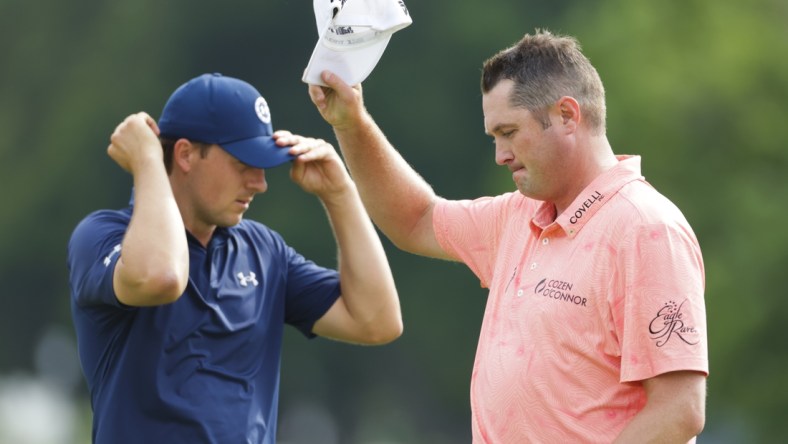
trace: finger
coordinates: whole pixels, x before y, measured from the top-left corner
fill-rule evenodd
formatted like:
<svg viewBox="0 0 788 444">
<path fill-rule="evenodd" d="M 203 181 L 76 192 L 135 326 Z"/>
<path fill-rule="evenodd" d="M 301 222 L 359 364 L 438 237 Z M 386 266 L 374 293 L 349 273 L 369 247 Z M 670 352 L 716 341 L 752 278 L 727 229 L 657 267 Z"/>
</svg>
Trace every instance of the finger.
<svg viewBox="0 0 788 444">
<path fill-rule="evenodd" d="M 283 148 L 290 147 L 297 145 L 302 142 L 304 138 L 301 136 L 293 134 L 285 130 L 281 130 L 274 133 L 275 142 L 278 146 Z"/>
<path fill-rule="evenodd" d="M 306 138 L 299 136 L 295 136 L 297 137 L 293 137 L 293 142 L 289 152 L 293 155 L 298 156 L 305 154 L 311 151 L 316 148 L 320 141 L 315 139 L 310 138 Z"/>
<path fill-rule="evenodd" d="M 293 144 L 288 142 L 292 141 L 293 135 L 290 131 L 284 130 L 278 130 L 273 133 L 273 137 L 276 143 L 280 146 L 285 146 Z"/>
<path fill-rule="evenodd" d="M 295 151 L 298 152 L 297 159 L 300 162 L 305 163 L 325 159 L 331 156 L 334 151 L 332 145 L 319 139 L 311 141 L 311 143 L 304 144 L 297 146 Z"/>
<path fill-rule="evenodd" d="M 308 90 L 310 98 L 315 105 L 319 108 L 324 108 L 327 106 L 326 101 L 326 94 L 323 87 L 316 85 L 310 84 Z"/>
<path fill-rule="evenodd" d="M 122 131 L 125 125 L 125 120 L 124 122 L 118 125 L 110 136 L 110 146 L 111 146 L 116 143 L 120 139 L 121 135 L 121 131 Z"/>
<path fill-rule="evenodd" d="M 347 90 L 349 87 L 342 79 L 331 71 L 326 70 L 321 73 L 321 78 L 327 86 L 337 91 Z"/>
<path fill-rule="evenodd" d="M 145 122 L 150 129 L 158 136 L 160 135 L 160 130 L 158 126 L 156 121 L 149 115 L 146 113 L 142 113 L 144 117 L 145 121 Z"/>
<path fill-rule="evenodd" d="M 361 83 L 351 86 L 349 85 L 337 75 L 330 71 L 326 71 L 321 72 L 321 77 L 326 84 L 333 90 L 344 100 L 351 100 L 355 93 L 354 89 L 359 92 L 361 91 Z"/>
<path fill-rule="evenodd" d="M 107 155 L 117 164 L 124 170 L 129 171 L 124 160 L 123 151 L 114 144 L 110 143 L 106 150 Z"/>
</svg>

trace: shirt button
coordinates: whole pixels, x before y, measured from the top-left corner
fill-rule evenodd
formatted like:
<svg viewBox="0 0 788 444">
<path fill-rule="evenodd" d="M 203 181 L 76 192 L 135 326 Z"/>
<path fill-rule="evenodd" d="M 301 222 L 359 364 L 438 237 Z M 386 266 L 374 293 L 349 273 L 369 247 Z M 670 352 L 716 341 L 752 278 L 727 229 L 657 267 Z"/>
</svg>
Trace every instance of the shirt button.
<svg viewBox="0 0 788 444">
<path fill-rule="evenodd" d="M 523 290 L 521 289 L 519 289 L 517 293 L 517 296 L 520 297 L 523 295 Z"/>
<path fill-rule="evenodd" d="M 544 238 L 542 241 L 543 245 L 547 245 L 549 243 L 549 239 L 548 238 Z"/>
<path fill-rule="evenodd" d="M 533 270 L 537 268 L 537 263 L 532 263 L 530 267 L 531 270 Z"/>
</svg>

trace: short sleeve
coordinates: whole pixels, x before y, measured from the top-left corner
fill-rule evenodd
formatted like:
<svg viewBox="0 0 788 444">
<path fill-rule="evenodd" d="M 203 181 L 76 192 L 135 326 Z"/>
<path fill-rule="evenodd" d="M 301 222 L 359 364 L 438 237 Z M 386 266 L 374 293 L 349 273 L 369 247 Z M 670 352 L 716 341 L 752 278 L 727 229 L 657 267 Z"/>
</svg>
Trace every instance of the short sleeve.
<svg viewBox="0 0 788 444">
<path fill-rule="evenodd" d="M 670 371 L 691 370 L 708 374 L 707 338 L 704 294 L 705 278 L 700 248 L 694 235 L 687 224 L 670 223 L 635 225 L 626 238 L 618 257 L 621 288 L 613 305 L 617 331 L 621 342 L 621 382 L 644 380 Z"/>
<path fill-rule="evenodd" d="M 512 223 L 511 210 L 525 201 L 519 193 L 507 193 L 496 197 L 484 197 L 473 200 L 439 200 L 435 207 L 433 215 L 433 227 L 438 243 L 448 255 L 466 264 L 480 280 L 481 286 L 487 289 L 491 285 L 498 251 L 502 237 L 508 223 Z"/>
<path fill-rule="evenodd" d="M 286 246 L 287 263 L 285 315 L 285 322 L 295 327 L 308 337 L 314 337 L 312 330 L 315 323 L 327 312 L 340 296 L 340 290 L 339 275 L 337 271 L 319 266 L 313 262 L 305 258 L 291 247 Z"/>
<path fill-rule="evenodd" d="M 67 261 L 72 299 L 77 306 L 105 305 L 122 306 L 116 297 L 113 285 L 113 279 L 114 269 L 121 254 L 121 244 L 130 218 L 122 213 L 110 211 L 100 211 L 91 214 L 81 221 L 75 229 L 68 244 L 67 255 Z"/>
</svg>

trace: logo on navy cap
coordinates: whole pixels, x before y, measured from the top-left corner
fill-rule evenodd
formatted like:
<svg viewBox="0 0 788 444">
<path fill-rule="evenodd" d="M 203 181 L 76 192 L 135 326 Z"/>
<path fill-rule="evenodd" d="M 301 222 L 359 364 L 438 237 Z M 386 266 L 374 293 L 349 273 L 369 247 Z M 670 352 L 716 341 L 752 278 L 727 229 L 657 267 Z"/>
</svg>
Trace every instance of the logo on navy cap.
<svg viewBox="0 0 788 444">
<path fill-rule="evenodd" d="M 257 97 L 255 104 L 255 110 L 259 118 L 263 123 L 267 124 L 271 124 L 271 116 L 269 108 L 266 101 L 263 97 Z"/>
</svg>

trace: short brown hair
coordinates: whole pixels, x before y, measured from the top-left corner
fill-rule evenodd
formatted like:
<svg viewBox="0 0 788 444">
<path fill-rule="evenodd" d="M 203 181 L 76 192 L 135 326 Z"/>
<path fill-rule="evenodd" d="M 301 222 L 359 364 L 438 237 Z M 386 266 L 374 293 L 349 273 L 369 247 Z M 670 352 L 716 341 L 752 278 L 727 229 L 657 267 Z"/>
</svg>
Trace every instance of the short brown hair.
<svg viewBox="0 0 788 444">
<path fill-rule="evenodd" d="M 488 93 L 502 80 L 508 79 L 514 81 L 514 88 L 510 100 L 512 105 L 529 110 L 546 128 L 550 126 L 547 111 L 561 96 L 570 96 L 577 100 L 587 126 L 594 132 L 604 133 L 606 108 L 604 88 L 598 73 L 589 60 L 581 51 L 580 45 L 574 37 L 555 35 L 545 30 L 537 30 L 534 35 L 527 34 L 515 45 L 501 51 L 484 62 L 481 83 L 482 93 Z"/>
</svg>

